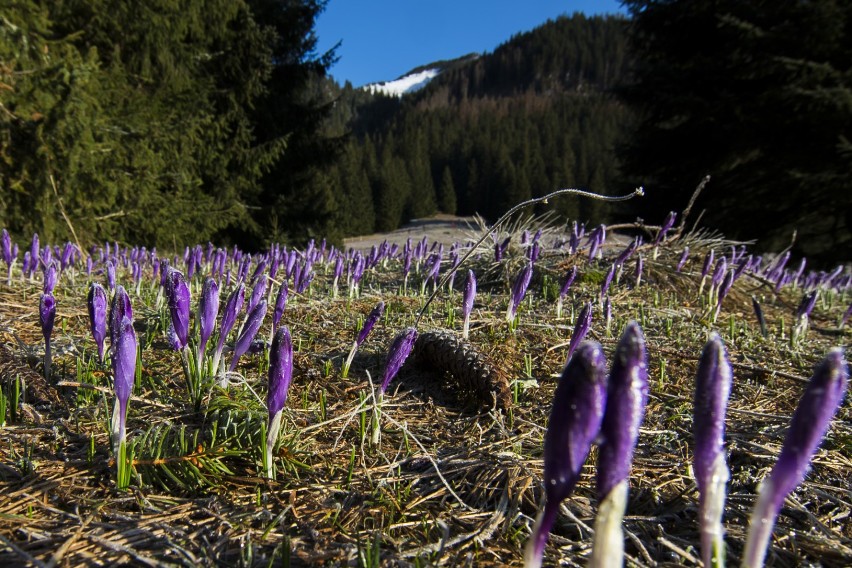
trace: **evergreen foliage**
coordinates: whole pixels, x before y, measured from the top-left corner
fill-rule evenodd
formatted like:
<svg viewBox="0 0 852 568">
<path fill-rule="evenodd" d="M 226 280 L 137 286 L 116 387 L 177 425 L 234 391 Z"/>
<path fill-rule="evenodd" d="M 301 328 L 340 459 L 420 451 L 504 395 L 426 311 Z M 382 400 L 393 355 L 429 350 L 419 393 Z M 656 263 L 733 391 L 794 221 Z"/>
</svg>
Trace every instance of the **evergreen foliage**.
<svg viewBox="0 0 852 568">
<path fill-rule="evenodd" d="M 251 244 L 268 239 L 271 215 L 299 215 L 294 211 L 301 205 L 303 223 L 324 219 L 334 202 L 320 198 L 292 205 L 286 200 L 301 187 L 329 188 L 312 177 L 317 162 L 334 150 L 312 131 L 327 110 L 319 100 L 303 97 L 308 76 L 323 75 L 334 53 L 314 58 L 313 22 L 324 3 L 310 0 L 160 0 L 154 4 L 121 0 L 69 0 L 62 2 L 11 0 L 0 19 L 0 222 L 22 236 L 35 230 L 51 241 L 70 237 L 71 225 L 82 242 L 113 240 L 161 245 L 211 239 L 214 235 Z M 271 183 L 269 176 L 283 171 L 288 179 L 285 190 Z"/>
<path fill-rule="evenodd" d="M 685 203 L 699 180 L 708 173 L 713 177 L 697 206 L 706 209 L 705 223 L 739 239 L 759 238 L 762 248 L 783 249 L 798 230 L 795 249 L 811 258 L 847 258 L 852 242 L 852 62 L 852 3 L 836 0 L 764 2 L 759 0 L 667 1 L 632 0 L 625 2 L 632 16 L 632 43 L 638 58 L 635 83 L 625 90 L 626 98 L 642 112 L 641 119 L 630 139 L 625 158 L 625 174 L 641 179 L 650 189 L 644 202 L 647 211 L 659 212 Z"/>
</svg>

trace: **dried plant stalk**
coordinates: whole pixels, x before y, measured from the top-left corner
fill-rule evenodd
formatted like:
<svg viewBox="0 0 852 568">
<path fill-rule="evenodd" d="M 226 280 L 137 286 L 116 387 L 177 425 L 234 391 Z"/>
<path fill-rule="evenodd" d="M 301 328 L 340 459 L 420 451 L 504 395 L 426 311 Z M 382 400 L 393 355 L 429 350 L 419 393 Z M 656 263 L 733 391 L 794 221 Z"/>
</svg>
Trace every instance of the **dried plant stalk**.
<svg viewBox="0 0 852 568">
<path fill-rule="evenodd" d="M 447 330 L 435 330 L 420 334 L 416 340 L 414 353 L 416 362 L 448 374 L 453 377 L 461 389 L 474 395 L 480 403 L 489 405 L 496 401 L 496 405 L 503 410 L 508 409 L 512 399 L 508 380 L 505 374 L 489 362 L 485 356 L 477 351 L 474 346 Z"/>
</svg>

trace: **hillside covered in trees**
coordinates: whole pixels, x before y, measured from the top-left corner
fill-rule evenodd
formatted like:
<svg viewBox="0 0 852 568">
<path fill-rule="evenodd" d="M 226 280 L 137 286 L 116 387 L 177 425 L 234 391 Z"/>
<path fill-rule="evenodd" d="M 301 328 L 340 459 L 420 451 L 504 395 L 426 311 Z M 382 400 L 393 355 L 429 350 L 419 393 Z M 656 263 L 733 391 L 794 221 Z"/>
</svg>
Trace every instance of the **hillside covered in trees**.
<svg viewBox="0 0 852 568">
<path fill-rule="evenodd" d="M 465 56 L 456 62 L 442 62 L 443 72 L 420 91 L 399 98 L 370 94 L 346 84 L 336 95 L 339 100 L 327 127 L 332 135 L 350 134 L 342 158 L 328 174 L 342 205 L 339 224 L 348 235 L 391 230 L 406 220 L 442 212 L 467 215 L 478 213 L 492 220 L 515 203 L 567 186 L 586 187 L 602 193 L 617 193 L 616 145 L 630 121 L 630 113 L 609 91 L 626 78 L 629 65 L 625 19 L 612 17 L 586 17 L 579 14 L 550 21 L 533 31 L 515 36 L 492 52 L 478 57 Z M 556 211 L 568 217 L 600 221 L 610 219 L 613 211 L 603 211 L 599 203 L 564 199 L 555 204 Z"/>
</svg>

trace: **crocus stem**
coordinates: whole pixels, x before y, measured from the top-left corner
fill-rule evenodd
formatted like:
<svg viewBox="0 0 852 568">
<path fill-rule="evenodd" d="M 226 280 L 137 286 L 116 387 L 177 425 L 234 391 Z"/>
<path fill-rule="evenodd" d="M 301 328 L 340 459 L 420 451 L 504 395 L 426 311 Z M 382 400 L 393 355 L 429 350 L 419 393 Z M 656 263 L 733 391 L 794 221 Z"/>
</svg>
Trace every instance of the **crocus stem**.
<svg viewBox="0 0 852 568">
<path fill-rule="evenodd" d="M 117 456 L 121 442 L 125 439 L 125 423 L 123 418 L 124 410 L 118 398 L 116 398 L 114 405 L 111 423 L 111 435 L 114 454 Z"/>
<path fill-rule="evenodd" d="M 283 411 L 279 411 L 270 419 L 267 435 L 265 450 L 265 457 L 264 462 L 266 469 L 266 477 L 269 479 L 274 479 L 274 471 L 272 453 L 277 440 L 280 429 L 282 419 Z"/>
<path fill-rule="evenodd" d="M 721 519 L 724 511 L 726 496 L 726 485 L 729 479 L 729 471 L 725 461 L 724 454 L 719 453 L 713 465 L 713 474 L 704 494 L 700 495 L 699 523 L 701 538 L 701 551 L 703 563 L 706 568 L 722 568 L 725 564 L 725 554 L 724 531 Z"/>
<path fill-rule="evenodd" d="M 550 531 L 555 521 L 557 515 L 559 504 L 554 502 L 548 501 L 542 511 L 537 518 L 533 528 L 531 536 L 525 548 L 524 563 L 524 568 L 540 568 L 542 564 L 544 550 L 549 536 Z"/>
<path fill-rule="evenodd" d="M 776 499 L 771 478 L 767 478 L 762 484 L 759 489 L 758 499 L 750 519 L 749 528 L 742 564 L 743 568 L 760 568 L 763 564 L 768 546 L 781 505 Z"/>
<path fill-rule="evenodd" d="M 470 320 L 469 315 L 464 318 L 463 325 L 462 335 L 463 339 L 467 340 L 469 337 L 469 326 Z"/>
<path fill-rule="evenodd" d="M 614 486 L 607 496 L 601 503 L 595 522 L 594 530 L 595 530 L 590 566 L 594 568 L 620 568 L 623 564 L 624 550 L 622 524 L 624 513 L 626 509 L 628 492 L 628 480 L 624 480 Z"/>
<path fill-rule="evenodd" d="M 45 378 L 49 381 L 51 376 L 51 345 L 49 339 L 45 341 L 44 369 Z"/>
<path fill-rule="evenodd" d="M 353 360 L 358 348 L 358 342 L 353 342 L 352 346 L 348 355 L 342 367 L 342 371 L 341 372 L 342 378 L 347 378 L 351 364 Z"/>
<path fill-rule="evenodd" d="M 379 444 L 381 435 L 380 421 L 381 411 L 381 407 L 383 399 L 383 394 L 379 393 L 374 399 L 372 422 L 372 426 L 371 445 L 376 448 Z"/>
</svg>

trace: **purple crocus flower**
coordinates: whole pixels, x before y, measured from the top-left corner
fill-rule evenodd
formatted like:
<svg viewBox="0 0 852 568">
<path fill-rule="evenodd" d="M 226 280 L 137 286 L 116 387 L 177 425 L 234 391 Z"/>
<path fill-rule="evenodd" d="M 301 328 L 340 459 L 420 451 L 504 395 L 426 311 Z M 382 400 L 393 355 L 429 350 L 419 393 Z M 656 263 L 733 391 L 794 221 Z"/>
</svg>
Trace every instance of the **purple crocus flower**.
<svg viewBox="0 0 852 568">
<path fill-rule="evenodd" d="M 57 272 L 56 265 L 52 262 L 45 266 L 43 273 L 43 294 L 53 294 L 57 281 Z"/>
<path fill-rule="evenodd" d="M 462 306 L 463 320 L 463 331 L 462 335 L 464 339 L 468 339 L 469 335 L 469 329 L 470 317 L 473 308 L 477 290 L 477 283 L 475 275 L 473 271 L 469 269 L 467 278 L 464 289 Z"/>
<path fill-rule="evenodd" d="M 286 280 L 284 280 L 279 288 L 276 298 L 274 306 L 272 325 L 273 325 L 273 330 L 277 330 L 281 318 L 286 308 L 288 297 L 288 285 Z"/>
<path fill-rule="evenodd" d="M 577 266 L 574 266 L 567 274 L 557 298 L 557 318 L 561 318 L 564 299 L 570 287 L 573 283 L 577 275 Z"/>
<path fill-rule="evenodd" d="M 591 302 L 587 302 L 582 309 L 576 320 L 569 345 L 567 356 L 569 358 L 571 357 L 574 351 L 589 331 L 591 324 L 593 307 Z"/>
<path fill-rule="evenodd" d="M 99 362 L 103 363 L 104 355 L 104 343 L 106 335 L 107 303 L 107 297 L 106 292 L 102 286 L 96 282 L 92 282 L 89 291 L 87 298 L 87 303 L 91 332 L 94 340 L 97 346 Z"/>
<path fill-rule="evenodd" d="M 54 296 L 50 293 L 45 293 L 40 296 L 39 313 L 39 320 L 45 343 L 45 351 L 44 362 L 45 378 L 50 379 L 51 357 L 51 337 L 56 315 L 56 304 Z"/>
<path fill-rule="evenodd" d="M 699 492 L 699 525 L 701 536 L 701 554 L 705 566 L 721 566 L 712 560 L 724 558 L 724 530 L 721 522 L 725 503 L 726 489 L 729 473 L 724 448 L 725 418 L 732 381 L 732 372 L 722 339 L 714 332 L 703 349 L 699 360 L 694 397 L 694 410 L 693 427 L 695 440 L 694 461 L 694 472 Z"/>
<path fill-rule="evenodd" d="M 714 258 L 714 252 L 712 249 L 706 254 L 701 273 L 702 278 L 706 277 L 710 270 L 713 264 Z"/>
<path fill-rule="evenodd" d="M 107 261 L 106 266 L 107 284 L 110 291 L 116 290 L 116 282 L 115 267 L 112 261 Z"/>
<path fill-rule="evenodd" d="M 211 367 L 214 373 L 218 373 L 218 366 L 226 338 L 235 324 L 244 302 L 245 288 L 244 284 L 240 283 L 232 292 L 228 298 L 224 309 L 220 329 L 218 342 L 216 350 L 214 354 L 213 363 Z"/>
<path fill-rule="evenodd" d="M 267 276 L 262 273 L 253 287 L 249 300 L 247 308 L 247 312 L 251 312 L 254 308 L 265 295 L 267 287 Z"/>
<path fill-rule="evenodd" d="M 600 345 L 592 341 L 582 344 L 568 362 L 562 374 L 556 389 L 544 441 L 544 486 L 546 498 L 545 506 L 537 519 L 525 552 L 525 567 L 530 568 L 540 568 L 547 539 L 556 518 L 560 503 L 571 494 L 577 482 L 593 441 L 599 432 L 607 399 L 606 362 Z"/>
<path fill-rule="evenodd" d="M 819 365 L 804 392 L 794 413 L 778 459 L 768 477 L 761 485 L 758 491 L 758 499 L 752 512 L 742 565 L 750 568 L 762 566 L 775 521 L 787 495 L 793 491 L 804 479 L 814 454 L 841 402 L 847 387 L 849 371 L 841 349 L 837 348 L 831 351 Z"/>
<path fill-rule="evenodd" d="M 616 266 L 617 265 L 613 264 L 606 275 L 602 284 L 600 292 L 600 302 L 602 303 L 607 294 L 608 289 L 610 286 L 613 279 L 615 272 Z"/>
<path fill-rule="evenodd" d="M 171 323 L 174 330 L 174 335 L 177 339 L 177 346 L 176 350 L 180 350 L 186 347 L 188 343 L 190 308 L 190 294 L 188 286 L 181 272 L 173 268 L 168 271 L 166 282 L 165 291 L 171 318 Z"/>
<path fill-rule="evenodd" d="M 129 296 L 123 286 L 118 285 L 113 296 L 108 317 L 108 328 L 111 344 L 111 349 L 113 349 L 117 342 L 122 320 L 126 318 L 132 321 L 133 317 L 133 312 L 131 302 Z"/>
<path fill-rule="evenodd" d="M 356 345 L 360 346 L 367 337 L 375 325 L 382 316 L 385 309 L 385 302 L 380 301 L 371 311 L 365 321 L 355 341 Z"/>
<path fill-rule="evenodd" d="M 655 240 L 653 244 L 655 246 L 659 245 L 664 239 L 667 233 L 674 225 L 677 215 L 675 211 L 671 211 L 667 216 L 657 235 Z"/>
<path fill-rule="evenodd" d="M 648 396 L 648 381 L 647 358 L 644 336 L 640 327 L 636 322 L 629 322 L 616 348 L 611 371 L 607 383 L 606 407 L 601 426 L 601 440 L 598 458 L 597 477 L 597 489 L 600 508 L 595 524 L 595 537 L 592 556 L 592 565 L 601 566 L 621 565 L 623 561 L 623 543 L 622 520 L 627 505 L 628 479 L 640 426 L 643 420 Z"/>
<path fill-rule="evenodd" d="M 683 267 L 687 261 L 689 256 L 689 248 L 690 247 L 686 246 L 683 251 L 679 261 L 676 266 L 676 272 L 680 272 Z"/>
<path fill-rule="evenodd" d="M 380 394 L 383 395 L 393 379 L 398 373 L 407 358 L 411 352 L 417 337 L 417 330 L 413 327 L 409 327 L 399 333 L 394 339 L 389 349 L 382 382 L 380 388 Z"/>
<path fill-rule="evenodd" d="M 799 305 L 795 315 L 796 320 L 808 319 L 816 304 L 817 298 L 817 291 L 814 290 L 804 295 Z"/>
<path fill-rule="evenodd" d="M 11 281 L 13 264 L 18 255 L 18 251 L 17 244 L 12 244 L 11 237 L 7 230 L 4 228 L 0 237 L 0 253 L 7 266 L 7 286 L 11 286 Z"/>
<path fill-rule="evenodd" d="M 200 338 L 198 350 L 199 361 L 205 352 L 206 345 L 214 330 L 219 307 L 219 288 L 214 278 L 208 276 L 203 281 L 201 297 L 199 301 L 198 310 L 198 315 Z"/>
<path fill-rule="evenodd" d="M 262 299 L 249 314 L 241 332 L 235 344 L 233 357 L 230 366 L 230 371 L 234 371 L 237 365 L 239 359 L 249 348 L 252 341 L 260 328 L 267 311 L 267 303 L 265 299 Z"/>
<path fill-rule="evenodd" d="M 119 448 L 126 435 L 126 415 L 128 403 L 132 390 L 135 378 L 137 357 L 137 339 L 130 318 L 124 317 L 118 325 L 117 341 L 113 348 L 112 362 L 116 400 L 112 420 L 112 439 L 115 456 L 119 454 Z"/>
<path fill-rule="evenodd" d="M 514 280 L 511 297 L 507 311 L 507 321 L 511 323 L 515 318 L 518 308 L 526 293 L 531 280 L 533 267 L 528 262 Z"/>
<path fill-rule="evenodd" d="M 267 405 L 269 418 L 265 451 L 266 477 L 273 478 L 272 453 L 279 434 L 282 415 L 292 377 L 293 367 L 293 346 L 288 326 L 282 326 L 275 332 L 272 342 L 269 358 Z"/>
</svg>

